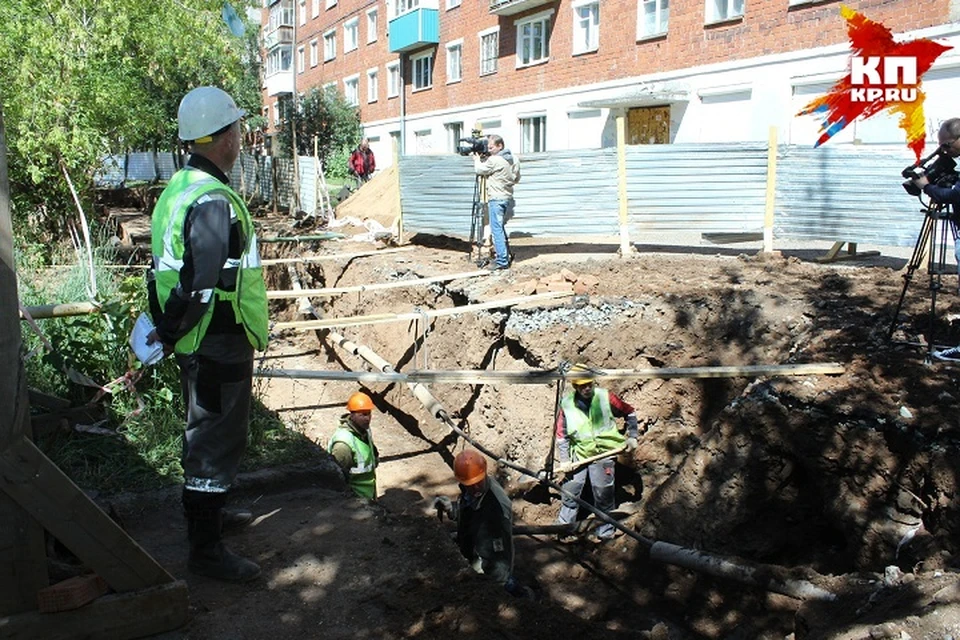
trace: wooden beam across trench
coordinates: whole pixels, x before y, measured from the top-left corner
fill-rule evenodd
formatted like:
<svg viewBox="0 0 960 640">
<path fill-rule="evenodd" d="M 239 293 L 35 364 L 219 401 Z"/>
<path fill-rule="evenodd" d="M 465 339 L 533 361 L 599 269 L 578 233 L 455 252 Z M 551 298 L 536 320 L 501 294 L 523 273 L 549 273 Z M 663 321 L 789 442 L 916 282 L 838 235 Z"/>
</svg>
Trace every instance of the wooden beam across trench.
<svg viewBox="0 0 960 640">
<path fill-rule="evenodd" d="M 267 292 L 267 299 L 277 299 L 307 297 L 324 297 L 335 296 L 354 292 L 358 293 L 419 286 L 455 280 L 472 278 L 490 275 L 490 270 L 476 270 L 472 271 L 390 282 L 315 289 L 276 290 Z"/>
<path fill-rule="evenodd" d="M 451 370 L 416 371 L 407 373 L 395 372 L 370 372 L 326 371 L 295 369 L 266 369 L 255 372 L 258 377 L 279 377 L 335 381 L 355 381 L 365 383 L 425 383 L 480 384 L 513 384 L 528 385 L 549 383 L 558 380 L 581 376 L 562 373 L 556 370 L 515 371 Z M 807 364 L 722 366 L 639 369 L 594 370 L 593 374 L 598 378 L 613 379 L 724 378 L 817 375 L 838 375 L 844 373 L 844 367 L 838 363 L 811 363 Z"/>
</svg>

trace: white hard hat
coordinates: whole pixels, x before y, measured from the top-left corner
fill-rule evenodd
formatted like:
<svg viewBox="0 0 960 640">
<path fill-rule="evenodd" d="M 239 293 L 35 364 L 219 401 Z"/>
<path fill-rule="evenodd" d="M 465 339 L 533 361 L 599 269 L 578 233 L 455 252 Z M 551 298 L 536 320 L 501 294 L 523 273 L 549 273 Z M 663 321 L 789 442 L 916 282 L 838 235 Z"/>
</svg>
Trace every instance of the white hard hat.
<svg viewBox="0 0 960 640">
<path fill-rule="evenodd" d="M 196 87 L 186 94 L 180 103 L 178 111 L 179 138 L 184 141 L 196 141 L 212 134 L 235 122 L 245 115 L 246 111 L 239 109 L 231 96 L 221 89 L 210 86 Z"/>
</svg>

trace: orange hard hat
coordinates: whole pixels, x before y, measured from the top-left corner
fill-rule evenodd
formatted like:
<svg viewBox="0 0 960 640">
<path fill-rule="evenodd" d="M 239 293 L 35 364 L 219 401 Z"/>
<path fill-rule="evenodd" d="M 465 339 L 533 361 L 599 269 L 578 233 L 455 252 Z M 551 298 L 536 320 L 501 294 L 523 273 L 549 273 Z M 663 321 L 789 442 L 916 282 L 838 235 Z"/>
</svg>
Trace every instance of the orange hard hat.
<svg viewBox="0 0 960 640">
<path fill-rule="evenodd" d="M 473 485 L 481 481 L 486 478 L 487 470 L 487 461 L 477 450 L 464 450 L 455 457 L 454 462 L 454 472 L 456 477 L 460 484 L 467 486 Z"/>
<path fill-rule="evenodd" d="M 350 397 L 347 404 L 347 409 L 351 412 L 372 411 L 374 407 L 372 400 L 367 394 L 361 392 L 357 392 Z"/>
</svg>

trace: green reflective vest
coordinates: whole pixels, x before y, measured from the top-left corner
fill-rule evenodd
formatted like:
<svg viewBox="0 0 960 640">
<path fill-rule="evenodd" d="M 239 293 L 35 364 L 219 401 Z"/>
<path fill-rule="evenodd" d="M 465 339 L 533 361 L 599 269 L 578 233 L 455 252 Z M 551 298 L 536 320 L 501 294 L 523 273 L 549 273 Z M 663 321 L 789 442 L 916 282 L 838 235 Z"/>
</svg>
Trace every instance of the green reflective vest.
<svg viewBox="0 0 960 640">
<path fill-rule="evenodd" d="M 378 464 L 374 446 L 372 432 L 367 430 L 369 443 L 358 437 L 349 427 L 341 425 L 334 433 L 328 445 L 328 452 L 332 452 L 335 443 L 340 442 L 347 444 L 353 452 L 354 465 L 348 471 L 348 483 L 351 488 L 358 496 L 372 500 L 376 498 L 377 493 L 375 470 Z"/>
<path fill-rule="evenodd" d="M 612 414 L 608 391 L 599 387 L 595 388 L 588 415 L 574 405 L 574 392 L 567 393 L 561 402 L 567 433 L 575 459 L 582 460 L 624 445 L 625 438 L 616 428 Z"/>
<path fill-rule="evenodd" d="M 152 216 L 152 249 L 158 298 L 161 308 L 164 308 L 172 290 L 177 286 L 185 248 L 184 227 L 187 213 L 192 205 L 202 196 L 215 193 L 228 198 L 240 225 L 244 247 L 240 259 L 228 259 L 222 268 L 237 268 L 236 290 L 230 291 L 215 288 L 205 314 L 193 329 L 179 340 L 175 346 L 176 353 L 192 354 L 198 349 L 213 316 L 217 300 L 230 300 L 237 322 L 244 327 L 248 340 L 255 349 L 262 350 L 266 349 L 268 334 L 267 297 L 252 219 L 242 199 L 235 191 L 206 172 L 189 167 L 176 172 L 158 200 Z"/>
</svg>

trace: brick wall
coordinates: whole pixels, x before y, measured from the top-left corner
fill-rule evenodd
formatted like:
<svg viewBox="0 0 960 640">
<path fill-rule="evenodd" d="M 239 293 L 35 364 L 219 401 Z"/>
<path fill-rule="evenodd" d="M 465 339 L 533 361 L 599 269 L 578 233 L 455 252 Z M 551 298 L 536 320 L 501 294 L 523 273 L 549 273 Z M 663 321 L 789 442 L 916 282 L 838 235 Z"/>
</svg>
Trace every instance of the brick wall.
<svg viewBox="0 0 960 640">
<path fill-rule="evenodd" d="M 461 6 L 446 11 L 446 0 L 440 0 L 440 44 L 408 53 L 404 72 L 408 115 L 491 100 L 715 63 L 842 43 L 846 41 L 845 23 L 839 15 L 839 0 L 788 7 L 788 0 L 746 0 L 744 17 L 720 24 L 704 25 L 705 0 L 671 0 L 667 35 L 637 42 L 638 0 L 600 0 L 599 48 L 595 52 L 573 55 L 573 10 L 568 0 L 550 3 L 510 17 L 490 14 L 487 0 L 463 0 Z M 399 56 L 389 53 L 387 39 L 387 8 L 382 1 L 341 0 L 328 11 L 322 5 L 318 18 L 309 19 L 311 0 L 307 0 L 309 18 L 305 26 L 298 25 L 294 57 L 295 71 L 298 45 L 305 48 L 306 70 L 295 79 L 299 91 L 334 81 L 343 92 L 343 78 L 358 73 L 361 118 L 366 123 L 400 116 L 400 97 L 387 98 L 387 72 L 384 65 Z M 845 3 L 891 29 L 894 34 L 949 23 L 950 0 L 864 0 Z M 516 68 L 516 20 L 552 9 L 549 35 L 550 57 L 547 63 Z M 480 77 L 480 31 L 500 25 L 500 50 L 497 73 Z M 408 57 L 433 51 L 433 88 L 413 92 L 410 87 L 412 72 Z M 462 38 L 462 82 L 446 84 L 446 42 Z M 353 17 L 359 17 L 359 49 L 344 54 L 343 23 Z M 324 63 L 322 34 L 333 27 L 337 34 L 337 56 Z M 367 103 L 367 68 L 378 67 L 379 93 L 376 103 Z M 366 10 L 378 8 L 378 35 L 375 43 L 367 44 Z M 318 39 L 319 61 L 316 67 L 309 67 L 309 41 Z M 265 104 L 273 103 L 265 96 Z"/>
</svg>

